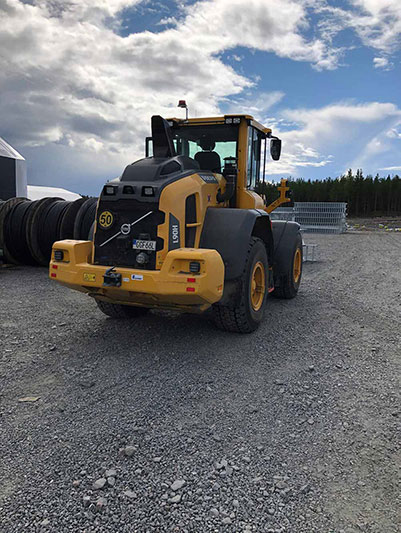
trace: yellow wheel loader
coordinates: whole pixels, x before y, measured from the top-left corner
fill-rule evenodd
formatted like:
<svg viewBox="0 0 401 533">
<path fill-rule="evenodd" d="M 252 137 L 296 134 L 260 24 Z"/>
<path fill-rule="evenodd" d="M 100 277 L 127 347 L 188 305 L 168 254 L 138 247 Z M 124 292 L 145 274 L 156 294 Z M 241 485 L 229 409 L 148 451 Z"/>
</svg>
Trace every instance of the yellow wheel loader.
<svg viewBox="0 0 401 533">
<path fill-rule="evenodd" d="M 255 190 L 264 174 L 269 141 L 271 157 L 276 161 L 280 156 L 282 142 L 250 115 L 227 115 L 213 118 L 165 119 L 159 116 L 152 116 L 152 135 L 146 139 L 146 157 L 127 166 L 119 178 L 106 183 L 99 197 L 92 240 L 67 240 L 54 242 L 49 276 L 63 285 L 85 293 L 94 298 L 100 310 L 110 317 L 138 317 L 153 308 L 171 309 L 195 313 L 210 311 L 218 328 L 228 331 L 246 333 L 254 331 L 262 321 L 268 293 L 280 298 L 293 298 L 297 295 L 302 273 L 302 242 L 299 225 L 294 222 L 270 221 L 269 213 L 279 205 L 288 201 L 286 181 L 282 180 L 279 198 L 268 206 Z"/>
</svg>

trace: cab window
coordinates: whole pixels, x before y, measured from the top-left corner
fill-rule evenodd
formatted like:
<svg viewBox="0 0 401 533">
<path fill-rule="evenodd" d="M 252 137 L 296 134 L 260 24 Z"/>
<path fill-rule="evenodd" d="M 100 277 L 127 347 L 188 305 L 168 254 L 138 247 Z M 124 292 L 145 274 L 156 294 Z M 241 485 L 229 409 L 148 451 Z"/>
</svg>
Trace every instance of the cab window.
<svg viewBox="0 0 401 533">
<path fill-rule="evenodd" d="M 219 124 L 207 125 L 190 125 L 184 125 L 174 126 L 173 131 L 173 138 L 174 144 L 177 154 L 189 156 L 194 159 L 199 163 L 201 170 L 208 170 L 214 172 L 220 173 L 224 166 L 224 159 L 227 157 L 237 157 L 238 143 L 238 134 L 239 128 L 235 125 L 228 126 Z"/>
<path fill-rule="evenodd" d="M 248 155 L 247 176 L 248 188 L 254 189 L 259 181 L 260 177 L 261 157 L 261 148 L 262 134 L 257 130 L 253 127 L 249 127 L 248 132 Z"/>
</svg>

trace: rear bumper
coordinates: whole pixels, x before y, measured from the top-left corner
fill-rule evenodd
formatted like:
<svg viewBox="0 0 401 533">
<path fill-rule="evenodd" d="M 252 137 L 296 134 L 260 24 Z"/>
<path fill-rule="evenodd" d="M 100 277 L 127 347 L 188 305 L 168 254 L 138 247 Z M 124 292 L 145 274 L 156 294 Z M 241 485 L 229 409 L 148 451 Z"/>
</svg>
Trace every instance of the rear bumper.
<svg viewBox="0 0 401 533">
<path fill-rule="evenodd" d="M 212 304 L 220 300 L 223 294 L 224 278 L 224 265 L 220 254 L 215 250 L 182 248 L 168 252 L 161 270 L 142 270 L 116 266 L 115 271 L 121 274 L 121 287 L 103 287 L 103 275 L 111 267 L 91 264 L 92 250 L 92 242 L 67 240 L 54 242 L 49 271 L 50 278 L 70 288 L 86 293 L 95 298 L 113 303 L 136 305 L 150 307 L 179 308 L 195 312 L 204 310 Z M 192 260 L 200 263 L 200 274 L 189 273 L 189 264 Z M 56 261 L 53 253 L 58 250 L 63 250 L 63 261 Z"/>
</svg>

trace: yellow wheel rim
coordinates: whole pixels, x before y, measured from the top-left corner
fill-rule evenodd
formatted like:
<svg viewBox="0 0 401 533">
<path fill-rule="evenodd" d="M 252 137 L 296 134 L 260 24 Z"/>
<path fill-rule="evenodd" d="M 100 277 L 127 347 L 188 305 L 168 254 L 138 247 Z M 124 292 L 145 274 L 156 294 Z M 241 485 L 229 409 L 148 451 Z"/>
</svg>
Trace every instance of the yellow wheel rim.
<svg viewBox="0 0 401 533">
<path fill-rule="evenodd" d="M 302 256 L 300 248 L 297 248 L 295 252 L 293 266 L 293 278 L 295 283 L 298 283 L 300 279 L 301 275 L 302 267 Z"/>
<path fill-rule="evenodd" d="M 250 291 L 251 301 L 252 307 L 254 311 L 258 311 L 262 306 L 264 299 L 266 287 L 265 276 L 265 270 L 264 266 L 262 262 L 258 261 L 254 266 L 251 279 L 251 284 Z"/>
</svg>

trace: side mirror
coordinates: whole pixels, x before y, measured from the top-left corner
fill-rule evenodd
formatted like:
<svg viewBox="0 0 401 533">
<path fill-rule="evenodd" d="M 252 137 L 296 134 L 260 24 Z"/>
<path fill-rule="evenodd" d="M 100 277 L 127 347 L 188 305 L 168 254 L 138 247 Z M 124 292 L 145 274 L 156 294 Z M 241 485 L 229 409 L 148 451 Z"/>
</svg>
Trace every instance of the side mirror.
<svg viewBox="0 0 401 533">
<path fill-rule="evenodd" d="M 271 141 L 270 146 L 270 150 L 271 156 L 274 161 L 278 161 L 280 159 L 281 151 L 281 146 L 282 142 L 281 140 L 277 138 L 272 138 Z"/>
</svg>

